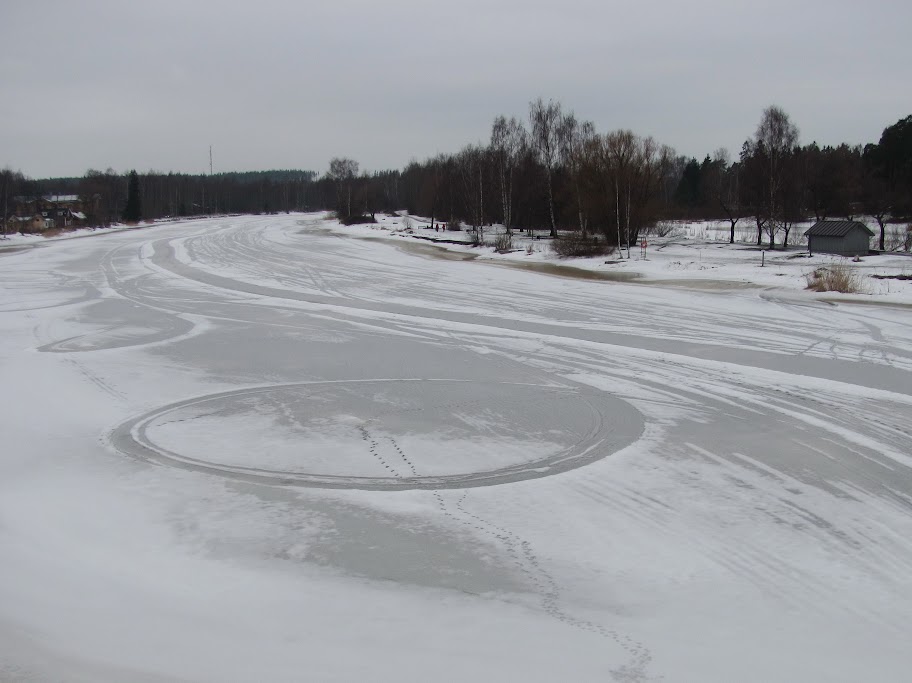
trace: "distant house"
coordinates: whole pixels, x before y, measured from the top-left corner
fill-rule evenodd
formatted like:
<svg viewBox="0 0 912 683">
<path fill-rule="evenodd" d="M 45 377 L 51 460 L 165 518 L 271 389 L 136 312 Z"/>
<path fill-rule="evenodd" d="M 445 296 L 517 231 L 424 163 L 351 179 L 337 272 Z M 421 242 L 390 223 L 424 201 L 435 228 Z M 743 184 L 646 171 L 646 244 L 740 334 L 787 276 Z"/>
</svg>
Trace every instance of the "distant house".
<svg viewBox="0 0 912 683">
<path fill-rule="evenodd" d="M 54 221 L 37 214 L 30 216 L 13 216 L 8 220 L 8 225 L 14 232 L 27 233 L 38 233 L 54 227 Z"/>
<path fill-rule="evenodd" d="M 22 231 L 37 232 L 53 228 L 70 228 L 85 225 L 86 217 L 82 210 L 82 201 L 78 195 L 68 195 L 52 194 L 39 197 L 15 197 L 16 212 L 20 225 L 24 227 L 28 222 L 28 229 Z"/>
<path fill-rule="evenodd" d="M 809 253 L 826 253 L 847 256 L 866 255 L 869 250 L 870 239 L 875 233 L 862 223 L 855 221 L 818 221 L 804 233 L 808 240 Z"/>
</svg>

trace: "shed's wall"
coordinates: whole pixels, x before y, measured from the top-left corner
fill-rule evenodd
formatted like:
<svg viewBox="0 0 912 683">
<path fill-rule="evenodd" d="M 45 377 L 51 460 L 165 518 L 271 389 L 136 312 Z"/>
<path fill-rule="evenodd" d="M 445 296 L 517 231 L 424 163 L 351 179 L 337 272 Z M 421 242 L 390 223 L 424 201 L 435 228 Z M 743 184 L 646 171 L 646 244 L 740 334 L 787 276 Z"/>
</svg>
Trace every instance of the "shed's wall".
<svg viewBox="0 0 912 683">
<path fill-rule="evenodd" d="M 843 237 L 827 236 L 811 236 L 810 243 L 811 251 L 815 253 L 827 253 L 845 256 L 866 255 L 869 249 L 869 235 L 859 228 L 853 230 L 847 235 Z"/>
<path fill-rule="evenodd" d="M 854 228 L 846 237 L 846 247 L 848 251 L 848 255 L 853 255 L 857 254 L 861 256 L 865 255 L 869 252 L 870 237 L 866 232 L 859 228 Z"/>
<path fill-rule="evenodd" d="M 843 253 L 845 249 L 844 238 L 829 236 L 812 236 L 810 245 L 813 253 L 827 253 L 844 255 Z"/>
</svg>

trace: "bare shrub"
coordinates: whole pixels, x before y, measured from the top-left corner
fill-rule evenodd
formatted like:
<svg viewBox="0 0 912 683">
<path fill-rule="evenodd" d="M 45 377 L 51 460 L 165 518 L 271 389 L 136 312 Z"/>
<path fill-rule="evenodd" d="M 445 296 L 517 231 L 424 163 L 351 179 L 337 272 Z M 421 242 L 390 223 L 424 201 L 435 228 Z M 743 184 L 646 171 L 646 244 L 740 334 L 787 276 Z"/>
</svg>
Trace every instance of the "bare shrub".
<svg viewBox="0 0 912 683">
<path fill-rule="evenodd" d="M 370 224 L 378 222 L 373 216 L 369 215 L 353 215 L 340 219 L 340 223 L 347 226 L 362 224 Z"/>
<path fill-rule="evenodd" d="M 453 219 L 447 224 L 446 229 L 449 231 L 462 231 L 463 225 L 461 221 L 457 219 Z"/>
<path fill-rule="evenodd" d="M 648 226 L 642 230 L 643 234 L 661 237 L 666 237 L 675 233 L 678 229 L 677 225 L 673 222 L 669 221 L 657 221 L 653 226 Z"/>
<path fill-rule="evenodd" d="M 613 253 L 615 247 L 606 241 L 595 236 L 584 236 L 580 233 L 576 232 L 562 235 L 552 241 L 551 246 L 552 251 L 561 258 L 602 256 Z"/>
<path fill-rule="evenodd" d="M 495 236 L 492 245 L 498 253 L 506 253 L 513 249 L 513 243 L 512 236 L 505 232 Z"/>
<path fill-rule="evenodd" d="M 411 218 L 407 216 L 405 216 L 402 223 L 403 226 L 406 231 L 411 231 L 413 227 L 413 222 Z"/>
<path fill-rule="evenodd" d="M 833 291 L 843 293 L 863 293 L 862 281 L 856 270 L 847 264 L 842 263 L 818 268 L 806 275 L 808 289 L 818 292 L 824 292 Z"/>
</svg>

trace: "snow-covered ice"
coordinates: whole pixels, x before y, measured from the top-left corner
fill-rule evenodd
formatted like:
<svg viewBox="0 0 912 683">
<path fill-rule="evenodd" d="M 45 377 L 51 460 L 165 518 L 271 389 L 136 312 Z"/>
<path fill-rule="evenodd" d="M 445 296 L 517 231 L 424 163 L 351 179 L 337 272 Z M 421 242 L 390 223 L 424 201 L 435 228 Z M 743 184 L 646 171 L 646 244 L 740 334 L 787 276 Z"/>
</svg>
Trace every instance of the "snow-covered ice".
<svg viewBox="0 0 912 683">
<path fill-rule="evenodd" d="M 804 274 L 833 257 L 791 258 L 795 252 L 761 253 L 699 239 L 660 239 L 629 261 L 603 258 L 556 264 L 542 240 L 519 241 L 513 253 L 427 244 L 402 232 L 402 217 L 352 228 L 311 214 L 213 218 L 55 241 L 0 252 L 0 680 L 5 681 L 610 681 L 906 681 L 912 662 L 906 626 L 912 609 L 912 281 L 866 279 L 867 293 L 847 296 L 806 292 Z M 885 254 L 855 264 L 867 274 L 909 274 L 912 258 Z"/>
</svg>

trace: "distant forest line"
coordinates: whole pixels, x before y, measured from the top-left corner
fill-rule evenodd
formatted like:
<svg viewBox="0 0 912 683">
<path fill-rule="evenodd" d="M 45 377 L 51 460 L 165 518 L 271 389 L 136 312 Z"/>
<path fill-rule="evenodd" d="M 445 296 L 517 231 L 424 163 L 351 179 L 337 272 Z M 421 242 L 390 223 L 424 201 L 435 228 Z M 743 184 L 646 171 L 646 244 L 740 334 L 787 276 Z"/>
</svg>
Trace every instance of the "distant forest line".
<svg viewBox="0 0 912 683">
<path fill-rule="evenodd" d="M 886 126 L 877 140 L 864 145 L 800 143 L 798 128 L 779 106 L 765 108 L 753 134 L 748 136 L 735 157 L 721 147 L 699 159 L 678 155 L 673 148 L 625 129 L 600 134 L 590 122 L 581 121 L 557 101 L 531 101 L 526 117 L 495 117 L 488 141 L 408 164 L 404 169 L 362 173 L 356 160 L 336 157 L 325 172 L 297 170 L 197 174 L 137 172 L 140 219 L 236 213 L 269 213 L 312 210 L 335 210 L 341 218 L 403 209 L 436 221 L 476 227 L 497 223 L 511 230 L 571 230 L 615 244 L 636 242 L 641 231 L 662 220 L 727 219 L 734 242 L 736 226 L 753 225 L 758 243 L 785 244 L 793 224 L 810 219 L 873 217 L 880 226 L 880 246 L 883 250 L 886 223 L 908 221 L 912 215 L 912 115 Z M 10 169 L 0 170 L 0 198 L 4 222 L 14 213 L 15 198 L 60 194 L 80 195 L 89 225 L 102 226 L 123 220 L 128 200 L 128 174 L 90 169 L 83 177 L 32 179 Z"/>
</svg>

